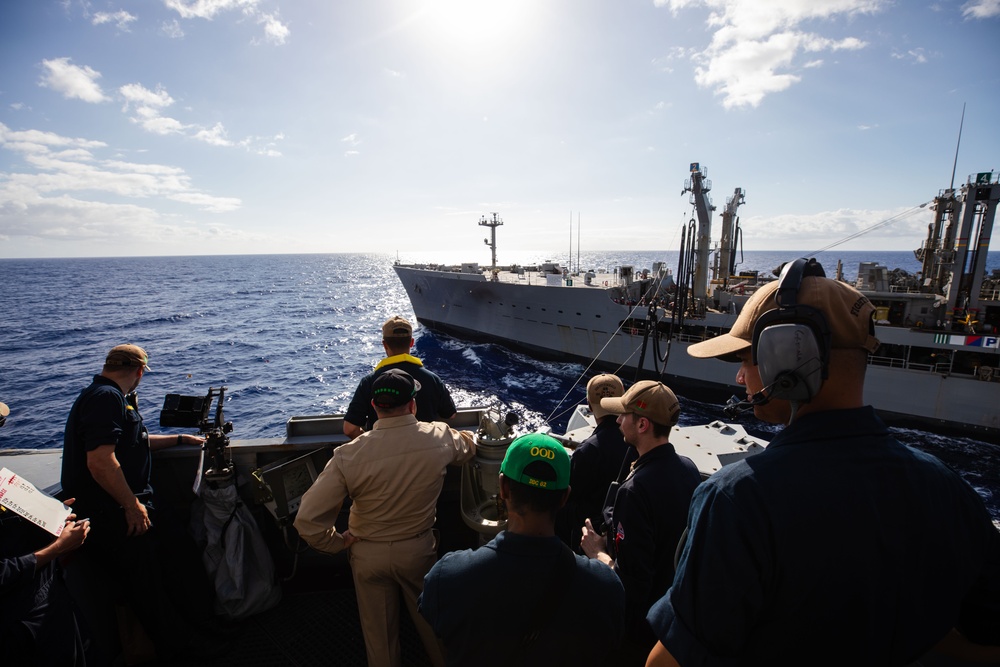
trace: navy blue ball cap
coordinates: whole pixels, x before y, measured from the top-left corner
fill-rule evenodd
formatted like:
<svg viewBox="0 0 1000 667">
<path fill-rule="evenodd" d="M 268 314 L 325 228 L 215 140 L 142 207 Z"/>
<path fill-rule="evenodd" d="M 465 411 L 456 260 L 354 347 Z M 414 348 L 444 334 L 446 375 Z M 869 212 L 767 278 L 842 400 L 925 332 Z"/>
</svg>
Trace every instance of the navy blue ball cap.
<svg viewBox="0 0 1000 667">
<path fill-rule="evenodd" d="M 373 390 L 372 401 L 377 408 L 389 409 L 401 406 L 409 402 L 421 388 L 420 383 L 407 373 L 399 369 L 388 369 L 377 376 L 373 383 Z"/>
</svg>

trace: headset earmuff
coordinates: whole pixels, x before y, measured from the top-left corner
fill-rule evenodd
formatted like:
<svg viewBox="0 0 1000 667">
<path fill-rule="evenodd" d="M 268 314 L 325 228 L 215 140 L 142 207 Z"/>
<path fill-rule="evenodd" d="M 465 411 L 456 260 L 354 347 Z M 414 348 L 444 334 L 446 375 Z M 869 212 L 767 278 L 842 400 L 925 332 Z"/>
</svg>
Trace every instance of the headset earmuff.
<svg viewBox="0 0 1000 667">
<path fill-rule="evenodd" d="M 818 392 L 828 375 L 831 334 L 825 318 L 819 310 L 796 302 L 803 278 L 809 276 L 826 277 L 822 266 L 813 259 L 798 258 L 783 267 L 775 297 L 778 308 L 767 312 L 759 318 L 754 328 L 751 350 L 753 362 L 759 367 L 762 382 L 770 397 L 802 402 L 809 401 Z"/>
</svg>

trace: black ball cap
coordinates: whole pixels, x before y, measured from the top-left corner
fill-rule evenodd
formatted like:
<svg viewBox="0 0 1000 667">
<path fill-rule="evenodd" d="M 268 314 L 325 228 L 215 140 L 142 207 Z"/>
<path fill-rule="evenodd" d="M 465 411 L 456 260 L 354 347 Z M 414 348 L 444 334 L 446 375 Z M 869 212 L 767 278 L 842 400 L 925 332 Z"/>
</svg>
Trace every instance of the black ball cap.
<svg viewBox="0 0 1000 667">
<path fill-rule="evenodd" d="M 414 397 L 421 387 L 420 383 L 407 373 L 399 369 L 389 369 L 378 375 L 373 382 L 373 393 L 372 400 L 376 407 L 387 409 L 398 407 L 407 403 Z"/>
</svg>

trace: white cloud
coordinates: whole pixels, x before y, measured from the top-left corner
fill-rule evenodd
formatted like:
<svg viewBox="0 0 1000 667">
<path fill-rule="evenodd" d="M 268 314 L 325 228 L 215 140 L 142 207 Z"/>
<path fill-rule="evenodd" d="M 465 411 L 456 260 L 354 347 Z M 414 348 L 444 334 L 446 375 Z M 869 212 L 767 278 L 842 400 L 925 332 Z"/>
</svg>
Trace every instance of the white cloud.
<svg viewBox="0 0 1000 667">
<path fill-rule="evenodd" d="M 104 102 L 110 100 L 104 94 L 97 82 L 101 74 L 88 66 L 80 67 L 71 63 L 71 59 L 67 57 L 50 60 L 43 60 L 41 64 L 44 71 L 38 85 L 54 90 L 69 99 L 75 98 L 86 102 L 95 103 Z"/>
<path fill-rule="evenodd" d="M 897 239 L 902 236 L 919 238 L 925 232 L 932 215 L 927 208 L 913 207 L 888 210 L 852 209 L 847 208 L 805 215 L 789 214 L 770 217 L 759 216 L 745 217 L 741 219 L 744 234 L 749 243 L 752 239 L 766 239 L 773 249 L 789 248 L 799 250 L 815 251 L 830 245 L 830 238 L 841 239 L 857 234 L 894 218 L 894 223 L 873 230 L 863 237 L 866 247 L 873 247 L 874 239 Z"/>
<path fill-rule="evenodd" d="M 190 127 L 173 118 L 162 115 L 162 110 L 174 104 L 173 98 L 159 85 L 154 92 L 137 83 L 125 84 L 119 88 L 119 93 L 125 101 L 122 111 L 128 113 L 131 108 L 133 112 L 131 121 L 138 124 L 145 130 L 158 135 L 177 134 L 182 134 Z"/>
<path fill-rule="evenodd" d="M 241 205 L 241 200 L 237 198 L 226 198 L 214 197 L 203 193 L 189 192 L 184 192 L 168 196 L 172 200 L 191 204 L 209 212 L 226 212 L 239 209 Z"/>
<path fill-rule="evenodd" d="M 208 127 L 197 124 L 186 124 L 175 118 L 165 115 L 164 110 L 174 105 L 175 101 L 161 85 L 154 90 L 150 90 L 137 82 L 120 86 L 119 93 L 124 100 L 122 111 L 131 114 L 130 120 L 151 133 L 163 136 L 173 134 L 186 136 L 213 146 L 224 147 L 241 147 L 256 154 L 273 157 L 282 155 L 275 147 L 276 142 L 284 138 L 282 133 L 272 138 L 249 137 L 237 142 L 228 138 L 228 133 L 222 122 L 216 122 L 214 126 Z"/>
<path fill-rule="evenodd" d="M 138 202 L 153 199 L 167 200 L 209 212 L 224 212 L 239 209 L 242 201 L 229 197 L 219 197 L 199 191 L 183 169 L 166 165 L 141 163 L 100 157 L 108 147 L 103 142 L 62 136 L 36 130 L 14 131 L 0 122 L 0 148 L 21 155 L 25 166 L 18 171 L 10 170 L 0 175 L 0 235 L 69 240 L 96 240 L 124 237 L 130 238 L 161 239 L 180 232 L 180 228 L 164 222 L 164 216 Z M 185 227 L 183 233 L 190 236 L 190 231 Z"/>
<path fill-rule="evenodd" d="M 174 19 L 175 20 L 162 22 L 161 26 L 161 30 L 168 38 L 177 39 L 183 38 L 185 34 L 178 21 Z"/>
<path fill-rule="evenodd" d="M 63 137 L 54 133 L 35 130 L 13 131 L 0 121 L 0 146 L 23 152 L 35 150 L 42 151 L 48 151 L 49 147 L 93 149 L 107 147 L 104 142 L 84 139 Z"/>
<path fill-rule="evenodd" d="M 673 73 L 673 61 L 677 60 L 686 59 L 692 55 L 693 51 L 689 51 L 682 47 L 676 46 L 670 48 L 665 56 L 653 58 L 652 65 L 661 71 L 668 73 Z"/>
<path fill-rule="evenodd" d="M 904 53 L 894 51 L 891 55 L 892 58 L 900 60 L 911 60 L 918 64 L 925 64 L 928 60 L 923 48 L 917 48 L 915 49 L 911 49 Z"/>
<path fill-rule="evenodd" d="M 279 133 L 273 137 L 248 137 L 235 144 L 246 149 L 250 152 L 267 157 L 280 157 L 282 154 L 276 147 L 279 141 L 284 139 L 284 133 Z"/>
<path fill-rule="evenodd" d="M 796 65 L 799 54 L 865 48 L 865 42 L 855 37 L 834 39 L 803 30 L 803 24 L 838 18 L 848 18 L 876 12 L 888 4 L 889 0 L 712 0 L 654 0 L 654 5 L 668 8 L 675 14 L 686 8 L 701 6 L 711 9 L 706 23 L 714 32 L 709 47 L 692 57 L 696 63 L 695 80 L 699 85 L 714 89 L 723 99 L 723 105 L 728 108 L 759 105 L 766 95 L 784 90 L 802 79 L 796 70 L 814 68 L 823 62 L 818 58 L 800 65 Z"/>
<path fill-rule="evenodd" d="M 357 133 L 352 133 L 340 139 L 341 141 L 350 145 L 355 146 L 361 143 L 361 139 L 358 137 Z"/>
<path fill-rule="evenodd" d="M 92 25 L 100 25 L 110 23 L 114 23 L 117 29 L 124 32 L 129 32 L 129 24 L 137 20 L 137 17 L 124 10 L 120 10 L 112 13 L 106 12 L 99 12 L 93 15 L 92 20 Z"/>
<path fill-rule="evenodd" d="M 269 42 L 280 45 L 285 43 L 290 33 L 290 29 L 279 21 L 276 15 L 269 14 L 265 14 L 258 17 L 258 23 L 264 25 L 265 39 Z"/>
<path fill-rule="evenodd" d="M 209 20 L 213 19 L 218 13 L 239 9 L 245 13 L 252 13 L 259 4 L 259 0 L 164 0 L 165 7 L 176 11 L 183 19 L 199 18 Z"/>
<path fill-rule="evenodd" d="M 1000 0 L 973 0 L 962 5 L 962 14 L 967 19 L 984 19 L 1000 17 Z"/>
<path fill-rule="evenodd" d="M 162 116 L 147 109 L 143 109 L 131 120 L 138 123 L 146 130 L 151 133 L 159 135 L 178 134 L 184 134 L 191 126 L 186 125 L 173 118 Z"/>
<path fill-rule="evenodd" d="M 126 99 L 125 111 L 131 103 L 141 107 L 165 108 L 172 105 L 174 101 L 162 86 L 158 86 L 155 91 L 151 91 L 140 84 L 133 84 L 122 85 L 118 91 Z"/>
<path fill-rule="evenodd" d="M 256 20 L 257 24 L 264 26 L 264 41 L 278 45 L 285 44 L 290 34 L 290 29 L 279 20 L 277 13 L 266 13 L 260 10 L 261 0 L 164 0 L 164 6 L 177 12 L 182 19 L 196 19 L 213 20 L 217 15 L 232 11 L 238 11 L 243 15 Z"/>
<path fill-rule="evenodd" d="M 218 123 L 210 129 L 201 129 L 193 137 L 208 144 L 218 146 L 230 146 L 234 144 L 226 138 L 227 133 L 222 123 Z"/>
</svg>

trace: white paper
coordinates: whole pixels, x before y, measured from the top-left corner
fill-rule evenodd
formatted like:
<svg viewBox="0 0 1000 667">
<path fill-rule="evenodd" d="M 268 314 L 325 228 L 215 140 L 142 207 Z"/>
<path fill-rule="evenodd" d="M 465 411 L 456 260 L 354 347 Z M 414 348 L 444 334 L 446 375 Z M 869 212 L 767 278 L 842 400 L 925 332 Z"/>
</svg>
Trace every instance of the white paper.
<svg viewBox="0 0 1000 667">
<path fill-rule="evenodd" d="M 0 470 L 0 505 L 16 513 L 57 537 L 62 531 L 68 517 L 73 510 L 60 501 L 40 491 L 30 482 L 5 467 Z"/>
</svg>

